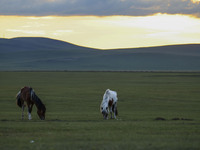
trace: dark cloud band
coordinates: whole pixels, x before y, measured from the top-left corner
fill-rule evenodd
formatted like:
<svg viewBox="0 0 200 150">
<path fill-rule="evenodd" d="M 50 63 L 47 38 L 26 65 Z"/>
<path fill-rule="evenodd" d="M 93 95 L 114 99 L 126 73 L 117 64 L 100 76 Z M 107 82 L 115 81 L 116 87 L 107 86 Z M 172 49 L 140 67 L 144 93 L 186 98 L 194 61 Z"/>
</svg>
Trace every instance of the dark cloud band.
<svg viewBox="0 0 200 150">
<path fill-rule="evenodd" d="M 187 14 L 200 15 L 200 3 L 196 2 L 195 4 L 192 0 L 0 0 L 0 15 L 26 15 L 40 16 L 53 15 L 95 15 L 99 16 L 118 15 L 123 15 L 140 16 L 149 15 L 157 13 L 180 14 Z"/>
</svg>

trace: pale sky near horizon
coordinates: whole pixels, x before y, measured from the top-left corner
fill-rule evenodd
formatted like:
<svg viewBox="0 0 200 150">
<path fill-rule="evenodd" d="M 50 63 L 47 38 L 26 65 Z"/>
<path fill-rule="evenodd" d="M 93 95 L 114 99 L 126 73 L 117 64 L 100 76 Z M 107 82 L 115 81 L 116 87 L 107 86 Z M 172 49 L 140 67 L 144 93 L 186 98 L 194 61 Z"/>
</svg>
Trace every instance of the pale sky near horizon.
<svg viewBox="0 0 200 150">
<path fill-rule="evenodd" d="M 84 46 L 103 49 L 124 48 L 144 47 L 166 45 L 181 44 L 196 43 L 200 43 L 200 0 L 168 0 L 164 1 L 156 0 L 105 0 L 100 1 L 94 0 L 34 0 L 30 1 L 14 0 L 10 3 L 5 0 L 0 1 L 0 38 L 27 37 L 46 37 L 60 40 Z"/>
</svg>

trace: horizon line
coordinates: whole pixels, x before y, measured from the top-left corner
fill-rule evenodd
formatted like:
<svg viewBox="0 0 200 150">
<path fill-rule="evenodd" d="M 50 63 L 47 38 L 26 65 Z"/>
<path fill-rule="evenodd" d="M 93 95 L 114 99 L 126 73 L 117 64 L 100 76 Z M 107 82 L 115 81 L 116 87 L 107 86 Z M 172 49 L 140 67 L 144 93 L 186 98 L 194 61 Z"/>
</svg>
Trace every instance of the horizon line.
<svg viewBox="0 0 200 150">
<path fill-rule="evenodd" d="M 149 46 L 133 47 L 116 48 L 112 48 L 108 49 L 110 48 L 105 49 L 101 48 L 90 47 L 82 45 L 80 45 L 70 42 L 66 41 L 53 38 L 47 37 L 41 37 L 37 36 L 37 37 L 32 36 L 34 37 L 28 36 L 26 37 L 24 36 L 20 37 L 4 38 L 5 37 L 1 38 L 0 36 L 0 39 L 6 39 L 11 40 L 9 39 L 29 38 L 37 38 L 48 39 L 62 42 L 71 44 L 77 46 L 87 48 L 99 50 L 120 50 L 127 49 L 125 50 L 130 49 L 136 49 L 147 48 L 162 47 L 173 46 L 177 46 L 192 45 L 200 45 L 200 41 L 199 43 L 184 43 L 180 44 L 182 43 L 178 44 L 167 44 L 161 45 Z"/>
</svg>

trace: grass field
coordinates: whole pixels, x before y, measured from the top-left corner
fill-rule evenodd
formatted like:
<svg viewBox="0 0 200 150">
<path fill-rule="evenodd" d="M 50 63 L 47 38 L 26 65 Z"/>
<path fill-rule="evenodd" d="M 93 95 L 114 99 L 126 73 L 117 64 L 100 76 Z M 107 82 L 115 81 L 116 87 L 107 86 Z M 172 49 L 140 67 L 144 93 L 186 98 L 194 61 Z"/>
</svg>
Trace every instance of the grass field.
<svg viewBox="0 0 200 150">
<path fill-rule="evenodd" d="M 27 150 L 30 149 L 37 150 L 41 149 L 56 150 L 63 149 L 110 150 L 122 149 L 147 150 L 196 150 L 200 149 L 200 73 L 156 73 L 112 72 L 0 72 L 0 150 L 13 149 Z M 36 113 L 36 107 L 34 106 L 32 114 L 32 119 L 30 122 L 25 115 L 25 120 L 21 121 L 21 112 L 20 108 L 16 106 L 15 95 L 25 85 L 33 87 L 36 93 L 46 105 L 47 111 L 45 121 L 40 121 Z M 104 93 L 107 88 L 117 91 L 119 100 L 118 103 L 118 109 L 119 113 L 118 120 L 104 120 L 99 111 L 99 107 Z M 155 120 L 159 117 L 166 120 Z"/>
</svg>

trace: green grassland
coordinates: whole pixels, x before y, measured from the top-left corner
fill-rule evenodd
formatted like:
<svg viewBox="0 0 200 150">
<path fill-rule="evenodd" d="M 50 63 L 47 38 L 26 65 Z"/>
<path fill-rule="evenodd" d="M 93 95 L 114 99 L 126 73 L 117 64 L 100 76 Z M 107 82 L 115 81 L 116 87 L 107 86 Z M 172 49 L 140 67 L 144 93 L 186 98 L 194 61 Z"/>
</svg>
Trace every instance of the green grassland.
<svg viewBox="0 0 200 150">
<path fill-rule="evenodd" d="M 0 150 L 14 149 L 32 149 L 37 150 L 42 149 L 55 150 L 60 149 L 113 150 L 119 149 L 150 150 L 195 150 L 200 149 L 200 73 L 172 73 L 128 72 L 0 72 Z M 25 115 L 25 120 L 21 120 L 21 109 L 16 105 L 15 96 L 20 89 L 24 85 L 33 87 L 36 93 L 47 107 L 46 121 L 40 121 L 36 113 L 36 107 L 34 106 L 32 114 L 32 119 L 30 122 Z M 99 111 L 99 107 L 104 93 L 107 88 L 117 91 L 119 100 L 118 105 L 119 116 L 118 120 L 110 119 L 105 121 Z M 166 120 L 155 119 L 159 117 Z"/>
</svg>

